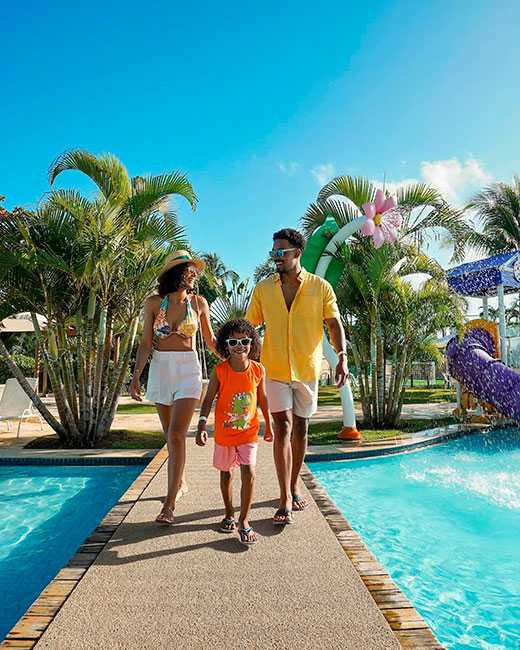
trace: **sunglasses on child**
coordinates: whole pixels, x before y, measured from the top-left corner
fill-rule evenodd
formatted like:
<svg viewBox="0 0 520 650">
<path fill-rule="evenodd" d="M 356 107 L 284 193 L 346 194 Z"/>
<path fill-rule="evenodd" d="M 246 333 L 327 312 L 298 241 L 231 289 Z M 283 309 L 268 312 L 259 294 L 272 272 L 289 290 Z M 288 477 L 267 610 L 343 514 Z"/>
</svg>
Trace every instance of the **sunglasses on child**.
<svg viewBox="0 0 520 650">
<path fill-rule="evenodd" d="M 240 339 L 234 338 L 226 339 L 226 343 L 231 347 L 235 347 L 238 345 L 248 346 L 252 343 L 252 338 L 245 337 Z"/>
<path fill-rule="evenodd" d="M 286 253 L 298 250 L 297 248 L 291 248 L 283 249 L 285 248 L 281 248 L 277 249 L 274 249 L 269 251 L 269 257 L 273 259 L 279 258 L 283 258 L 285 254 Z"/>
</svg>

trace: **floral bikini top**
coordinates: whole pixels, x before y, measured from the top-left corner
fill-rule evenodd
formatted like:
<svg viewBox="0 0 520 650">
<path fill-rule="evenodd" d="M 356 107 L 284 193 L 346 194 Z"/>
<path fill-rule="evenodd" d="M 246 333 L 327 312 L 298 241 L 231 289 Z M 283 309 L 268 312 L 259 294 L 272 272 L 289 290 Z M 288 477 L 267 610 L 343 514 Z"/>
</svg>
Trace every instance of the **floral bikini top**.
<svg viewBox="0 0 520 650">
<path fill-rule="evenodd" d="M 178 334 L 186 338 L 194 337 L 198 329 L 198 324 L 197 317 L 191 305 L 191 301 L 188 297 L 185 302 L 186 306 L 186 314 L 184 318 L 179 324 L 175 330 L 172 330 L 167 320 L 167 314 L 169 303 L 169 296 L 165 295 L 161 302 L 159 311 L 156 316 L 153 328 L 155 338 L 165 338 L 173 334 Z"/>
</svg>

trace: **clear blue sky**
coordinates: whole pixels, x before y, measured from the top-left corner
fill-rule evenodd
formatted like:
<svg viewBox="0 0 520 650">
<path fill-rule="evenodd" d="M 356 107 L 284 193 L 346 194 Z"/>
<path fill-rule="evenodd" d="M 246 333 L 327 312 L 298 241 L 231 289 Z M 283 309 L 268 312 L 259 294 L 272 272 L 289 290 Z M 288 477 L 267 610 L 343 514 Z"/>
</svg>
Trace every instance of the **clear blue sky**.
<svg viewBox="0 0 520 650">
<path fill-rule="evenodd" d="M 519 3 L 515 0 L 345 2 L 336 0 L 325 3 L 285 2 L 235 3 L 121 2 L 91 0 L 85 3 L 55 2 L 10 3 L 3 11 L 0 123 L 0 194 L 7 196 L 6 206 L 33 206 L 48 188 L 46 174 L 49 163 L 62 151 L 75 147 L 117 154 L 133 175 L 179 169 L 188 173 L 201 203 L 195 215 L 180 203 L 180 216 L 196 249 L 219 252 L 228 266 L 247 276 L 264 258 L 273 230 L 284 225 L 295 226 L 319 188 L 316 176 L 333 172 L 365 175 L 374 179 L 436 178 L 454 188 L 459 199 L 486 179 L 509 179 L 520 167 Z"/>
</svg>

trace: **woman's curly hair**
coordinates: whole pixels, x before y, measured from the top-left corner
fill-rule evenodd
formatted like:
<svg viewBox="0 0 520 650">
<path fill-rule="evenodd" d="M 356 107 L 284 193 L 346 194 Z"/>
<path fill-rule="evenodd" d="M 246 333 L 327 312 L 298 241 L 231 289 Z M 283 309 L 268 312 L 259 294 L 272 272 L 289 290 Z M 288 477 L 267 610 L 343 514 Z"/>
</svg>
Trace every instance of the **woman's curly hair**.
<svg viewBox="0 0 520 650">
<path fill-rule="evenodd" d="M 162 297 L 179 290 L 181 283 L 183 273 L 190 264 L 189 261 L 178 265 L 161 274 L 158 278 L 158 285 L 157 292 Z"/>
<path fill-rule="evenodd" d="M 249 358 L 255 360 L 259 360 L 260 348 L 260 338 L 254 326 L 247 319 L 235 319 L 227 322 L 218 330 L 216 337 L 217 341 L 216 346 L 218 354 L 223 358 L 227 358 L 229 355 L 228 346 L 226 342 L 227 338 L 232 338 L 232 334 L 243 334 L 252 339 L 249 354 Z"/>
</svg>

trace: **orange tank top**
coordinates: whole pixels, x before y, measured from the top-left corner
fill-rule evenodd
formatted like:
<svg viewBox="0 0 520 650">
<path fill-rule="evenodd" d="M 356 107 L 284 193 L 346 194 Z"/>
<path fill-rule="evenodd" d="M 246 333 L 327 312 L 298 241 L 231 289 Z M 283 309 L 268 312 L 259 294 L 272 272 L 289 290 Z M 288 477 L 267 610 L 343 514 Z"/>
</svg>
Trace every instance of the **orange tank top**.
<svg viewBox="0 0 520 650">
<path fill-rule="evenodd" d="M 256 442 L 258 437 L 259 425 L 257 406 L 257 388 L 264 374 L 263 366 L 259 363 L 251 360 L 248 370 L 241 372 L 237 372 L 232 369 L 228 361 L 224 361 L 216 366 L 215 370 L 219 383 L 219 390 L 215 413 L 215 442 L 220 445 L 227 446 L 236 446 Z"/>
</svg>

